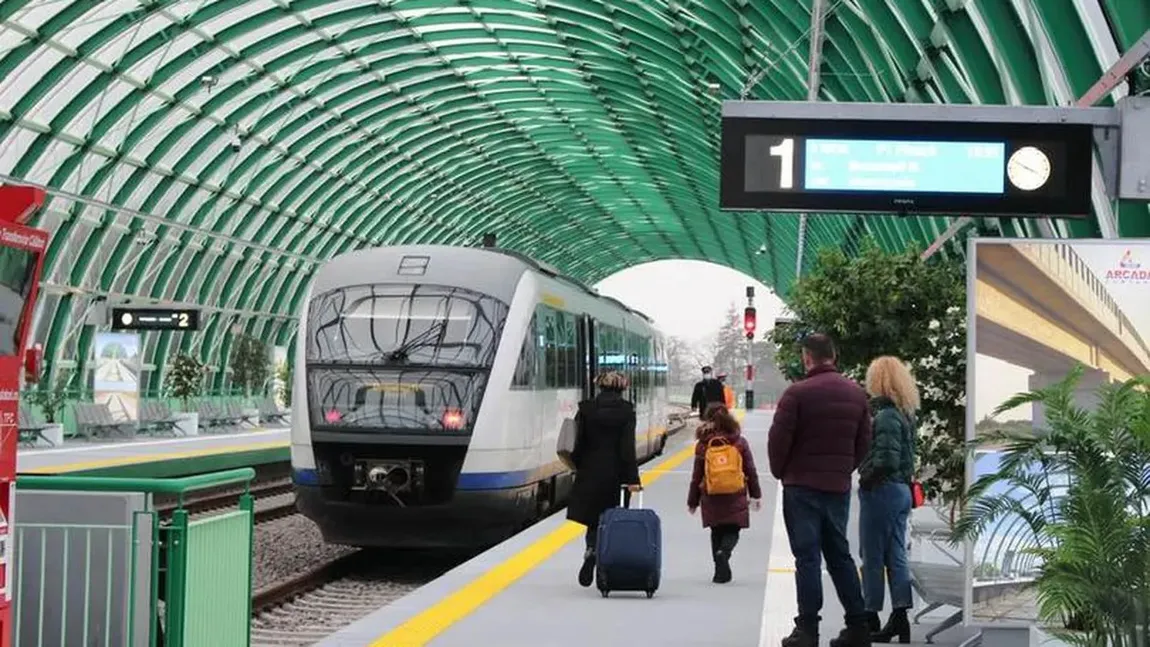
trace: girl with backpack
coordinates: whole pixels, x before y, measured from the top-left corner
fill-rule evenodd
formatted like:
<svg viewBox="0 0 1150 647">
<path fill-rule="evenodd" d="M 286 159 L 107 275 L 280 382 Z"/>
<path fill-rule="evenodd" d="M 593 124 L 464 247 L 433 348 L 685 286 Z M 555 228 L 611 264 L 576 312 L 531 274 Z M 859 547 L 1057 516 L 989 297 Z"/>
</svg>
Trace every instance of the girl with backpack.
<svg viewBox="0 0 1150 647">
<path fill-rule="evenodd" d="M 688 493 L 688 509 L 692 516 L 701 505 L 703 526 L 711 530 L 711 546 L 715 567 L 713 583 L 726 583 L 731 581 L 730 556 L 739 539 L 740 530 L 749 527 L 749 508 L 760 509 L 762 493 L 752 453 L 748 443 L 741 433 L 740 425 L 723 404 L 715 403 L 709 406 L 696 433 L 697 440 L 693 472 Z"/>
</svg>

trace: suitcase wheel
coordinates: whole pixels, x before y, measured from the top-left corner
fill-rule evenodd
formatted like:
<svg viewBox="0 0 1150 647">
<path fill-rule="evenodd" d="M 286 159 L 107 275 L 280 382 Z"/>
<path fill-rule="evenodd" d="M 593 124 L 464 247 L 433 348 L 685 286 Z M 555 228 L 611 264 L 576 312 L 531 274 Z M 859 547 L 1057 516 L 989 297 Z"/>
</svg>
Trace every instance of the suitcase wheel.
<svg viewBox="0 0 1150 647">
<path fill-rule="evenodd" d="M 606 599 L 609 595 L 609 591 L 605 589 L 601 589 L 603 590 L 600 590 L 601 596 Z"/>
<path fill-rule="evenodd" d="M 655 591 L 651 590 L 647 590 L 646 593 L 646 597 L 649 599 L 653 597 L 655 593 Z"/>
</svg>

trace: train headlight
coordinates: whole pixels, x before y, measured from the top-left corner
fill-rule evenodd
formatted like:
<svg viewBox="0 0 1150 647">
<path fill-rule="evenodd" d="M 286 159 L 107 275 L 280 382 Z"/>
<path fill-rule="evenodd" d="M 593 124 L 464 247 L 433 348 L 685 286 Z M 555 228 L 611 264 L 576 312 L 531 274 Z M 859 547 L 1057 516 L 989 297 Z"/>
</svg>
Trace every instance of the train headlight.
<svg viewBox="0 0 1150 647">
<path fill-rule="evenodd" d="M 465 424 L 465 418 L 464 413 L 456 409 L 447 409 L 442 416 L 442 424 L 445 429 L 452 430 L 459 430 L 463 428 Z"/>
</svg>

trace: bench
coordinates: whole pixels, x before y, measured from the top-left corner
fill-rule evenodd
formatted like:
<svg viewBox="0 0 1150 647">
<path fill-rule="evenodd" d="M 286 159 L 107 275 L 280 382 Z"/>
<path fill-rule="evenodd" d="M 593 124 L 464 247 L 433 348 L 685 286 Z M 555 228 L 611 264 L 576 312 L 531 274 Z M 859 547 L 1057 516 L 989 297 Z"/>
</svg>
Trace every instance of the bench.
<svg viewBox="0 0 1150 647">
<path fill-rule="evenodd" d="M 196 413 L 198 414 L 199 426 L 205 433 L 226 433 L 239 431 L 238 425 L 239 421 L 226 411 L 207 401 L 201 401 L 196 404 Z"/>
<path fill-rule="evenodd" d="M 139 416 L 139 428 L 142 433 L 153 435 L 182 435 L 177 425 L 178 421 L 165 402 L 157 400 L 145 400 L 140 403 Z"/>
<path fill-rule="evenodd" d="M 288 416 L 290 412 L 279 408 L 273 397 L 266 397 L 260 402 L 259 409 L 259 413 L 261 420 L 271 423 L 277 423 L 286 424 Z"/>
<path fill-rule="evenodd" d="M 18 443 L 28 447 L 35 447 L 38 440 L 42 440 L 51 447 L 55 447 L 57 443 L 52 439 L 47 437 L 43 432 L 48 428 L 54 426 L 40 421 L 32 414 L 28 407 L 24 406 L 20 406 L 18 412 Z"/>
<path fill-rule="evenodd" d="M 114 435 L 125 437 L 132 437 L 135 432 L 135 424 L 131 421 L 119 421 L 115 420 L 109 407 L 104 403 L 84 403 L 80 402 L 73 405 L 77 428 L 77 431 L 87 439 L 91 440 L 95 437 L 107 437 Z"/>
<path fill-rule="evenodd" d="M 951 553 L 949 542 L 949 524 L 934 511 L 924 509 L 912 514 L 910 522 L 910 539 L 922 545 L 929 544 L 950 563 L 929 562 L 912 558 L 908 560 L 912 581 L 912 587 L 926 606 L 915 614 L 913 620 L 917 624 L 923 616 L 944 606 L 956 609 L 953 613 L 929 629 L 924 637 L 925 643 L 932 644 L 935 636 L 961 623 L 963 619 L 963 610 L 966 581 L 966 570 L 963 556 L 957 556 Z M 963 642 L 962 647 L 972 647 L 980 643 L 980 633 Z"/>
<path fill-rule="evenodd" d="M 223 407 L 223 412 L 227 415 L 230 420 L 235 420 L 238 427 L 246 423 L 255 428 L 259 428 L 258 412 L 254 420 L 246 415 L 243 407 L 239 402 L 228 400 Z"/>
</svg>

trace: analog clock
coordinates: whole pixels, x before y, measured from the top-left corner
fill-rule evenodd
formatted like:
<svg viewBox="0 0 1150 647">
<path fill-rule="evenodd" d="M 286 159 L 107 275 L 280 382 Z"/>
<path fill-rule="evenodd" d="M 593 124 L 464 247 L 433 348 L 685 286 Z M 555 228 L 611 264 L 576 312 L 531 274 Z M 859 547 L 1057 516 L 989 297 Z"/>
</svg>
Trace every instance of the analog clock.
<svg viewBox="0 0 1150 647">
<path fill-rule="evenodd" d="M 1037 147 L 1031 146 L 1025 146 L 1020 148 L 1011 155 L 1007 163 L 1007 175 L 1012 185 L 1023 191 L 1034 191 L 1044 186 L 1050 178 L 1051 172 L 1051 164 L 1047 155 Z"/>
</svg>

